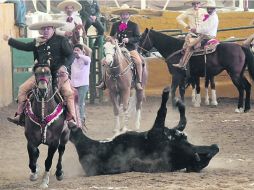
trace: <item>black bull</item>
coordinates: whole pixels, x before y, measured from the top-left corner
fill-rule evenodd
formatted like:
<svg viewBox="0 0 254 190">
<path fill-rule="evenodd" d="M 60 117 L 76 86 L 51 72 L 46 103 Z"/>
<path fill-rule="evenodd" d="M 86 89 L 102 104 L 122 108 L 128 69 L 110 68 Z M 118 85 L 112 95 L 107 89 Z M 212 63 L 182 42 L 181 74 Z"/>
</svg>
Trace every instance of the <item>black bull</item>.
<svg viewBox="0 0 254 190">
<path fill-rule="evenodd" d="M 112 174 L 135 171 L 138 172 L 170 172 L 182 169 L 186 169 L 187 172 L 198 172 L 209 164 L 210 160 L 220 151 L 217 145 L 205 146 L 197 146 L 190 144 L 187 140 L 187 136 L 182 132 L 186 126 L 185 107 L 181 101 L 177 101 L 177 106 L 180 113 L 180 120 L 178 125 L 172 129 L 165 127 L 165 119 L 167 112 L 166 104 L 169 96 L 169 88 L 165 88 L 162 95 L 162 100 L 160 109 L 158 111 L 154 126 L 148 131 L 139 133 L 137 132 L 128 132 L 115 137 L 112 141 L 102 142 L 90 139 L 83 133 L 81 129 L 71 129 L 70 141 L 75 145 L 79 158 L 79 160 L 85 172 L 88 176 L 95 175 Z"/>
</svg>

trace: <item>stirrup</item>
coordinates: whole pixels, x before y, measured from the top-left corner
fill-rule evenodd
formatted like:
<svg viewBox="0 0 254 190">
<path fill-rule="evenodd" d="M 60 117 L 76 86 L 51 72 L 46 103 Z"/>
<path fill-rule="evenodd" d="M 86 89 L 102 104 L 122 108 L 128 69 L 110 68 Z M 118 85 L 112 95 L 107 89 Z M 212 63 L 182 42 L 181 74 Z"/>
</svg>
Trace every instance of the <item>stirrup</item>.
<svg viewBox="0 0 254 190">
<path fill-rule="evenodd" d="M 143 90 L 141 83 L 142 82 L 138 82 L 137 84 L 136 82 L 136 86 L 137 90 Z"/>
</svg>

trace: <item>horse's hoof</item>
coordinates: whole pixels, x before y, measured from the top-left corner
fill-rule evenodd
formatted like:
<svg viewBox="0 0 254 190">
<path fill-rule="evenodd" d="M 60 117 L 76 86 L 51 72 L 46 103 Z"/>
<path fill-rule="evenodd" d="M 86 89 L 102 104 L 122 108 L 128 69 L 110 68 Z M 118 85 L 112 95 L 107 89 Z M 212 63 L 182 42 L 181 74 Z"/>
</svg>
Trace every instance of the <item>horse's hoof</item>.
<svg viewBox="0 0 254 190">
<path fill-rule="evenodd" d="M 242 108 L 236 108 L 235 111 L 235 113 L 243 113 L 244 111 L 244 109 Z"/>
<path fill-rule="evenodd" d="M 193 106 L 197 108 L 200 107 L 200 103 L 195 103 Z"/>
<path fill-rule="evenodd" d="M 244 111 L 244 113 L 246 113 L 250 111 L 250 108 L 245 108 Z"/>
<path fill-rule="evenodd" d="M 41 189 L 45 189 L 48 188 L 48 184 L 44 183 L 43 182 L 40 186 Z"/>
<path fill-rule="evenodd" d="M 211 104 L 213 106 L 217 106 L 218 104 L 218 102 L 216 101 L 212 101 Z"/>
<path fill-rule="evenodd" d="M 59 181 L 63 180 L 64 176 L 64 172 L 62 171 L 57 173 L 56 171 L 56 179 Z"/>
<path fill-rule="evenodd" d="M 35 173 L 31 173 L 30 175 L 30 179 L 29 177 L 30 181 L 36 181 L 38 179 L 38 175 L 37 172 Z"/>
<path fill-rule="evenodd" d="M 209 100 L 205 100 L 205 102 L 204 102 L 206 106 L 209 106 L 210 105 L 210 101 Z M 212 106 L 212 101 L 211 104 Z"/>
</svg>

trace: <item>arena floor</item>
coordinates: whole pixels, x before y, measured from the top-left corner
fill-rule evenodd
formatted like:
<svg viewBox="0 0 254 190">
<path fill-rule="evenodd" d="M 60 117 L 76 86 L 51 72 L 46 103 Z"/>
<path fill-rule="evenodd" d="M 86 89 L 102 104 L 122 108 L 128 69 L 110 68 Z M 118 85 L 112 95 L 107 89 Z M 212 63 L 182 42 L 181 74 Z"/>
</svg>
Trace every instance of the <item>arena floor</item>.
<svg viewBox="0 0 254 190">
<path fill-rule="evenodd" d="M 190 190 L 207 189 L 211 190 L 226 189 L 234 190 L 249 189 L 254 189 L 254 125 L 254 112 L 252 109 L 249 113 L 241 114 L 236 114 L 234 111 L 236 104 L 236 99 L 220 98 L 218 107 L 207 107 L 195 108 L 191 107 L 189 98 L 186 103 L 187 107 L 186 113 L 188 121 L 185 132 L 188 134 L 188 138 L 191 143 L 199 145 L 209 145 L 215 143 L 219 145 L 220 151 L 212 160 L 207 168 L 200 173 L 186 173 L 182 171 L 171 173 L 137 173 L 133 172 L 116 175 L 107 175 L 90 177 L 86 177 L 79 163 L 78 158 L 73 146 L 69 141 L 64 155 L 63 162 L 65 177 L 63 181 L 57 181 L 54 176 L 56 161 L 55 157 L 51 172 L 49 189 L 72 189 L 79 190 L 98 189 L 102 190 L 127 189 L 133 190 L 142 189 L 147 190 L 186 189 Z M 0 190 L 10 189 L 23 190 L 37 189 L 40 184 L 44 168 L 44 160 L 46 156 L 46 146 L 39 146 L 41 152 L 39 160 L 40 171 L 40 175 L 37 182 L 30 182 L 29 179 L 28 157 L 26 149 L 26 140 L 23 133 L 23 128 L 11 124 L 7 122 L 6 117 L 14 113 L 16 105 L 15 104 L 0 109 L 0 127 L 1 131 L 0 136 Z M 87 124 L 89 137 L 96 139 L 104 139 L 112 137 L 113 121 L 113 115 L 110 103 L 104 103 L 93 105 L 87 104 Z M 141 129 L 143 131 L 148 130 L 153 124 L 161 99 L 158 97 L 147 97 L 143 105 Z M 171 103 L 169 106 L 166 122 L 167 127 L 172 127 L 176 125 L 180 116 L 177 111 L 171 109 Z"/>
</svg>

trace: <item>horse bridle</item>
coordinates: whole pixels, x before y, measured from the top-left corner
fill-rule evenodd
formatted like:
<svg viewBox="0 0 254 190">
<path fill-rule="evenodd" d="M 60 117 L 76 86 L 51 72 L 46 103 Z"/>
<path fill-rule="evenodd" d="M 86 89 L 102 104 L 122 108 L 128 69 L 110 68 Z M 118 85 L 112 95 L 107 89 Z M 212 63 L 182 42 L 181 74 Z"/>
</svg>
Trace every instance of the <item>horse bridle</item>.
<svg viewBox="0 0 254 190">
<path fill-rule="evenodd" d="M 153 45 L 149 36 L 150 29 L 148 29 L 148 31 L 143 42 L 142 42 L 141 46 L 138 46 L 139 48 L 146 52 L 150 52 L 144 48 L 144 46 L 148 39 L 148 41 L 150 46 L 152 47 Z"/>
<path fill-rule="evenodd" d="M 122 76 L 126 74 L 129 69 L 131 68 L 131 64 L 128 64 L 128 66 L 126 66 L 124 70 L 116 75 L 109 74 L 106 69 L 106 75 L 110 78 L 116 79 L 117 78 Z M 104 54 L 106 55 L 108 54 L 112 55 L 113 59 L 113 60 L 107 68 L 110 70 L 116 69 L 120 67 L 120 65 L 114 66 L 113 65 L 116 52 L 116 45 L 114 48 L 114 52 L 113 56 L 111 53 Z M 119 46 L 123 45 L 125 43 L 119 43 Z"/>
</svg>

